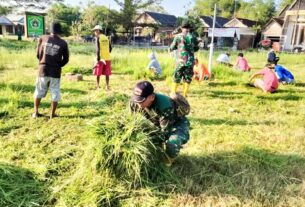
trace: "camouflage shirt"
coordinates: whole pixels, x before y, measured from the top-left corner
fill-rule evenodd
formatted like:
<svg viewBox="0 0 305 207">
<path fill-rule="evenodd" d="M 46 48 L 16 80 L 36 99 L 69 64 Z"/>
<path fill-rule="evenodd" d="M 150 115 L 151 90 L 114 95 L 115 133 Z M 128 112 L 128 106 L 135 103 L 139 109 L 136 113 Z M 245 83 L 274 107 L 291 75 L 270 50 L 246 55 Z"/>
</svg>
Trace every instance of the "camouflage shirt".
<svg viewBox="0 0 305 207">
<path fill-rule="evenodd" d="M 173 104 L 171 100 L 168 96 L 156 93 L 155 95 L 155 99 L 153 103 L 149 109 L 140 109 L 140 108 L 136 102 L 130 101 L 130 108 L 132 112 L 139 112 L 143 113 L 145 117 L 151 121 L 155 126 L 159 127 L 166 137 L 166 135 L 168 135 L 174 124 L 176 120 L 175 109 Z"/>
<path fill-rule="evenodd" d="M 185 36 L 183 33 L 179 33 L 174 39 L 171 45 L 170 46 L 170 50 L 173 51 L 173 50 L 177 50 L 176 63 L 176 68 L 179 68 L 184 66 L 191 67 L 193 66 L 194 62 L 194 52 L 198 51 L 199 48 L 198 43 L 196 36 L 191 33 L 187 33 Z"/>
</svg>

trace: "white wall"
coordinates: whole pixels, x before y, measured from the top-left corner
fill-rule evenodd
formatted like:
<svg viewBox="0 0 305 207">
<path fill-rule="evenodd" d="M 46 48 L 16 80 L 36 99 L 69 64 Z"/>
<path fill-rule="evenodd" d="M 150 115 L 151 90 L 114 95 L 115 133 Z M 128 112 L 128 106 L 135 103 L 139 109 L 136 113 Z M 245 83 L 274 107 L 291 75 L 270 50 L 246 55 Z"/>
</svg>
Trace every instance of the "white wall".
<svg viewBox="0 0 305 207">
<path fill-rule="evenodd" d="M 285 50 L 291 50 L 292 48 L 292 38 L 293 34 L 294 24 L 293 22 L 289 22 L 289 24 L 287 30 L 286 36 L 283 48 Z"/>
</svg>

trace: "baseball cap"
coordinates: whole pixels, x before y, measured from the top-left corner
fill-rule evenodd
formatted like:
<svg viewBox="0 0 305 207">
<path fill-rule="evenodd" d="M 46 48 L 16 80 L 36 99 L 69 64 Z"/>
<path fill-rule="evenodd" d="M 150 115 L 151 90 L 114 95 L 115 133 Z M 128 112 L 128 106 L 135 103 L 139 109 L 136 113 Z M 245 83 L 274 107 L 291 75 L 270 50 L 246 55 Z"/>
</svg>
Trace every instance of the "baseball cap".
<svg viewBox="0 0 305 207">
<path fill-rule="evenodd" d="M 98 30 L 102 31 L 103 28 L 99 25 L 97 25 L 91 30 L 93 31 Z"/>
<path fill-rule="evenodd" d="M 148 96 L 154 93 L 154 88 L 152 84 L 148 81 L 139 81 L 135 86 L 133 92 L 132 100 L 137 103 L 141 103 L 145 101 Z"/>
</svg>

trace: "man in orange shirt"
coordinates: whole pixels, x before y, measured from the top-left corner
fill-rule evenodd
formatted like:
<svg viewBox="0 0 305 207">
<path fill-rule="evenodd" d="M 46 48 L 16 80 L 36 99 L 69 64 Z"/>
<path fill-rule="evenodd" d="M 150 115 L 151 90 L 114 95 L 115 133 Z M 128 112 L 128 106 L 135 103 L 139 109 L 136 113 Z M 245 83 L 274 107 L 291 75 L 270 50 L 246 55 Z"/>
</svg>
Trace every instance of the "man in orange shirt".
<svg viewBox="0 0 305 207">
<path fill-rule="evenodd" d="M 96 58 L 97 62 L 94 68 L 93 73 L 93 74 L 97 76 L 97 88 L 99 88 L 100 77 L 101 75 L 105 75 L 106 79 L 106 90 L 109 90 L 109 77 L 111 74 L 111 65 L 110 56 L 111 48 L 111 44 L 107 36 L 103 34 L 102 33 L 102 28 L 100 25 L 96 25 L 92 30 L 95 34 L 96 50 Z"/>
</svg>

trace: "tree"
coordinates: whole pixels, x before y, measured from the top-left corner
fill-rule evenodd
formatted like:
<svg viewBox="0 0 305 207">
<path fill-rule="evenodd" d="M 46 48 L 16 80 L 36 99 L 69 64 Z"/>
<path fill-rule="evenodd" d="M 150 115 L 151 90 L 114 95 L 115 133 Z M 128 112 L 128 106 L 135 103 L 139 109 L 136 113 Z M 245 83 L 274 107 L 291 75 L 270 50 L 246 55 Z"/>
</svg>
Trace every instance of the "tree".
<svg viewBox="0 0 305 207">
<path fill-rule="evenodd" d="M 55 21 L 59 21 L 61 23 L 63 31 L 63 35 L 68 36 L 72 33 L 71 32 L 70 27 L 71 27 L 73 22 L 81 20 L 80 19 L 80 8 L 78 7 L 74 7 L 66 6 L 65 4 L 61 3 L 55 3 L 57 4 L 53 4 L 48 13 L 48 18 L 49 22 Z"/>
<path fill-rule="evenodd" d="M 282 10 L 285 6 L 290 5 L 295 1 L 293 0 L 281 0 L 280 3 L 280 10 Z"/>
<path fill-rule="evenodd" d="M 251 1 L 245 1 L 242 3 L 240 8 L 237 14 L 238 17 L 250 19 L 258 22 L 259 25 L 264 25 L 271 18 L 275 15 L 276 9 L 275 5 L 274 0 L 253 0 Z"/>
<path fill-rule="evenodd" d="M 0 7 L 0 15 L 5 15 L 9 13 L 10 13 L 11 9 L 7 7 L 1 6 Z"/>
<path fill-rule="evenodd" d="M 119 15 L 117 11 L 113 10 L 109 10 L 108 7 L 95 5 L 95 3 L 94 2 L 90 2 L 87 7 L 83 12 L 81 16 L 82 26 L 82 32 L 87 35 L 91 33 L 91 29 L 96 25 L 98 24 L 105 28 L 106 28 L 106 33 L 115 33 L 115 31 L 117 27 L 117 16 Z"/>
<path fill-rule="evenodd" d="M 218 15 L 223 17 L 230 18 L 234 16 L 235 10 L 237 11 L 240 7 L 241 5 L 241 1 L 233 0 L 196 0 L 194 10 L 195 8 L 196 12 L 202 15 L 206 15 L 209 16 L 213 15 L 214 7 L 215 4 L 217 4 L 217 10 Z"/>
<path fill-rule="evenodd" d="M 217 4 L 217 15 L 224 17 L 231 18 L 235 15 L 237 17 L 244 18 L 252 20 L 257 21 L 261 24 L 263 24 L 269 20 L 275 13 L 276 9 L 275 5 L 274 0 L 218 0 L 196 0 L 194 8 L 198 14 L 203 15 L 213 15 L 214 5 Z"/>
<path fill-rule="evenodd" d="M 118 16 L 118 20 L 125 30 L 125 32 L 129 32 L 132 31 L 133 27 L 134 26 L 133 21 L 136 15 L 138 10 L 149 6 L 149 5 L 160 2 L 160 0 L 114 0 L 121 8 L 120 10 L 120 14 Z"/>
<path fill-rule="evenodd" d="M 194 15 L 190 15 L 185 18 L 186 17 L 178 17 L 176 23 L 177 27 L 181 26 L 181 24 L 185 21 L 189 22 L 190 23 L 192 27 L 191 31 L 193 31 L 196 36 L 200 37 L 203 33 L 203 25 L 201 20 L 199 16 Z"/>
<path fill-rule="evenodd" d="M 168 13 L 163 6 L 162 6 L 158 4 L 152 4 L 148 6 L 144 8 L 143 7 L 143 11 L 148 11 L 155 12 L 159 13 L 168 14 Z"/>
</svg>

